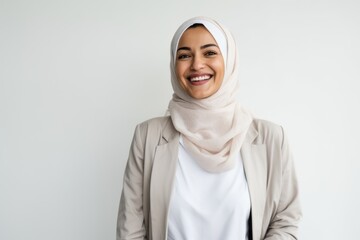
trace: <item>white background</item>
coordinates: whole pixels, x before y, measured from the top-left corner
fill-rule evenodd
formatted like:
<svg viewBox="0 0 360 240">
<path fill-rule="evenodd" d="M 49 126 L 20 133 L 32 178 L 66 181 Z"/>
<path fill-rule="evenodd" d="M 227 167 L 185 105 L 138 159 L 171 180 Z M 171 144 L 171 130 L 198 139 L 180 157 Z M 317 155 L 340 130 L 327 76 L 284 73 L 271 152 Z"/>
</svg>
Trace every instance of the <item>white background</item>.
<svg viewBox="0 0 360 240">
<path fill-rule="evenodd" d="M 239 45 L 242 89 L 239 100 L 257 116 L 283 125 L 287 131 L 295 157 L 300 185 L 304 216 L 300 230 L 301 239 L 358 239 L 360 204 L 359 150 L 360 122 L 359 106 L 360 56 L 360 1 L 282 0 L 239 1 L 223 0 L 144 1 L 82 0 L 47 1 L 43 0 L 0 0 L 0 240 L 7 240 L 109 240 L 115 238 L 116 218 L 122 183 L 122 177 L 135 124 L 164 113 L 172 93 L 169 75 L 169 47 L 172 34 L 183 21 L 194 16 L 205 15 L 216 19 L 231 29 Z"/>
</svg>

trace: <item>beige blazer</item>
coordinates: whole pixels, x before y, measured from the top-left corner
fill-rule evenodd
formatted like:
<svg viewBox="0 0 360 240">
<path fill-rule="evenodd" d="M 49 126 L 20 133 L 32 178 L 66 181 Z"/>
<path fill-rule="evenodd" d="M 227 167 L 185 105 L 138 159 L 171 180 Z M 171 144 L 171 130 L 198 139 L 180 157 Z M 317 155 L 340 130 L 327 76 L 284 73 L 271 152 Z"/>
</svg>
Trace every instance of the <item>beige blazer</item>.
<svg viewBox="0 0 360 240">
<path fill-rule="evenodd" d="M 117 231 L 117 240 L 141 239 L 163 240 L 167 239 L 167 224 L 168 212 L 178 157 L 179 133 L 175 130 L 170 117 L 162 117 L 149 120 L 137 126 L 134 135 L 125 172 L 118 216 Z M 281 127 L 272 123 L 262 120 L 253 120 L 241 149 L 241 153 L 250 194 L 251 204 L 251 240 L 297 239 L 298 223 L 301 217 L 301 212 L 299 202 L 298 187 L 293 162 L 286 138 Z"/>
</svg>

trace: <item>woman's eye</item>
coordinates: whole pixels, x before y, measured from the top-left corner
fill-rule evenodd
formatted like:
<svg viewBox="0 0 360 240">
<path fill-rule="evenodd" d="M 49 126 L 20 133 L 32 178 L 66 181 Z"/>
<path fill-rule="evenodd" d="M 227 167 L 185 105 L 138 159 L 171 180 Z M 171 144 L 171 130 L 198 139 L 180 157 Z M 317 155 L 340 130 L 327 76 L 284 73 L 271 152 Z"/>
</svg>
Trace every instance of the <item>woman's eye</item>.
<svg viewBox="0 0 360 240">
<path fill-rule="evenodd" d="M 179 54 L 177 58 L 179 59 L 179 60 L 188 58 L 191 56 L 187 54 L 180 54 L 180 56 Z"/>
<path fill-rule="evenodd" d="M 213 51 L 207 51 L 206 53 L 205 51 L 205 56 L 210 56 L 217 55 L 217 52 Z"/>
</svg>

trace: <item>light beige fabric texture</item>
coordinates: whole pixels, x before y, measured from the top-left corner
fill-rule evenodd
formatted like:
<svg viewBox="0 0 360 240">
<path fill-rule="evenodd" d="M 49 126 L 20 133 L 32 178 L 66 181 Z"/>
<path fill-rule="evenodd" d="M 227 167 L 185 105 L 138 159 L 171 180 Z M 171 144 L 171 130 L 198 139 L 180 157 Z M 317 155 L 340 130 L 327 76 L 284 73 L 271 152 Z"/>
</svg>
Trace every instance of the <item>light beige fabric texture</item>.
<svg viewBox="0 0 360 240">
<path fill-rule="evenodd" d="M 149 120 L 137 126 L 134 135 L 124 176 L 123 189 L 120 202 L 117 227 L 117 240 L 139 239 L 165 240 L 167 236 L 167 218 L 178 157 L 179 138 L 180 134 L 175 130 L 170 117 L 162 117 Z M 301 211 L 299 202 L 298 187 L 293 161 L 286 138 L 281 127 L 267 121 L 254 119 L 252 122 L 240 151 L 242 156 L 245 173 L 248 183 L 251 201 L 251 235 L 253 240 L 273 240 L 298 239 L 298 224 L 301 217 Z"/>
</svg>

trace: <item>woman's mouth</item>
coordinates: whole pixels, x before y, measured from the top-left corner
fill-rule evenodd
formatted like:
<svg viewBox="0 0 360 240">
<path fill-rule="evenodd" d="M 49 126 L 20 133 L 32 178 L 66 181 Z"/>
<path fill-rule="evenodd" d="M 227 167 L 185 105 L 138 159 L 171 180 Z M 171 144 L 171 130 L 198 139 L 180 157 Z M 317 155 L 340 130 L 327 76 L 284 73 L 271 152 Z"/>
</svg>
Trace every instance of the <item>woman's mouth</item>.
<svg viewBox="0 0 360 240">
<path fill-rule="evenodd" d="M 210 79 L 211 79 L 212 75 L 208 74 L 204 74 L 200 75 L 196 74 L 198 75 L 192 75 L 188 77 L 188 79 L 191 83 L 191 84 L 195 85 L 199 85 L 203 84 Z"/>
</svg>

